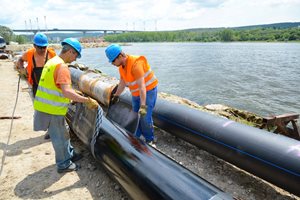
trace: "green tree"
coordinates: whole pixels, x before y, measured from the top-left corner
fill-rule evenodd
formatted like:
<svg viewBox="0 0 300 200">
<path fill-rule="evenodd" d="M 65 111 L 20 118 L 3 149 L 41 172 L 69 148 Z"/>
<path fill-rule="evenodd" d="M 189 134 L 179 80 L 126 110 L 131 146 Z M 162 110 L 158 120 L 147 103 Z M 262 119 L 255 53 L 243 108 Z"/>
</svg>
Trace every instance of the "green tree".
<svg viewBox="0 0 300 200">
<path fill-rule="evenodd" d="M 14 35 L 12 38 L 12 40 L 20 44 L 24 44 L 28 42 L 28 40 L 25 36 L 19 35 Z"/>
<path fill-rule="evenodd" d="M 183 42 L 187 41 L 196 42 L 207 42 L 224 41 L 228 42 L 233 41 L 300 41 L 300 28 L 296 27 L 292 28 L 277 28 L 271 27 L 269 28 L 241 29 L 227 29 L 209 30 L 211 29 L 201 31 L 197 30 L 173 31 L 142 32 L 127 33 L 121 34 L 108 35 L 104 37 L 105 40 L 111 42 Z"/>
<path fill-rule="evenodd" d="M 7 27 L 3 26 L 0 25 L 0 36 L 2 36 L 5 40 L 8 44 L 11 40 L 13 34 L 12 30 Z"/>
<path fill-rule="evenodd" d="M 224 30 L 220 32 L 220 36 L 221 40 L 226 42 L 233 41 L 234 37 L 234 33 L 233 30 L 227 29 Z"/>
</svg>

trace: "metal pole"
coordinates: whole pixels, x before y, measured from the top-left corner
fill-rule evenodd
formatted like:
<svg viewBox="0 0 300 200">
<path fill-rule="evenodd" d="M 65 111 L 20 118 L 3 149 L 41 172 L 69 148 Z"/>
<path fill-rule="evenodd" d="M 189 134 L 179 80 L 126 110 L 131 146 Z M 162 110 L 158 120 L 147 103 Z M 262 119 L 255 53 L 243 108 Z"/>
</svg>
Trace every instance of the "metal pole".
<svg viewBox="0 0 300 200">
<path fill-rule="evenodd" d="M 46 16 L 44 16 L 45 28 L 46 34 L 48 32 L 46 18 Z"/>
<path fill-rule="evenodd" d="M 40 31 L 38 19 L 38 17 L 36 17 L 37 25 L 37 30 Z"/>
</svg>

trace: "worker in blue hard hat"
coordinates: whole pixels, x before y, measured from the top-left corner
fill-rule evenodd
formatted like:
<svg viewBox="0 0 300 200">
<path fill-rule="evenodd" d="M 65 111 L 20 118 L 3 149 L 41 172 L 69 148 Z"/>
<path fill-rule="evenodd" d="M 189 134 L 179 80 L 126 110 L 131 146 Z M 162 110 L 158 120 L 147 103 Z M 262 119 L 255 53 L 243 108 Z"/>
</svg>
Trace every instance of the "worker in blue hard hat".
<svg viewBox="0 0 300 200">
<path fill-rule="evenodd" d="M 119 68 L 120 80 L 116 91 L 112 99 L 112 103 L 116 102 L 121 94 L 124 90 L 127 85 L 132 95 L 132 103 L 133 111 L 139 113 L 140 117 L 138 128 L 135 134 L 138 137 L 143 136 L 148 144 L 154 145 L 154 132 L 152 114 L 156 102 L 157 96 L 157 90 L 158 80 L 154 74 L 145 56 L 136 56 L 125 54 L 122 50 L 120 46 L 116 44 L 112 44 L 106 48 L 105 52 L 109 62 L 115 66 Z"/>
<path fill-rule="evenodd" d="M 32 87 L 33 98 L 35 96 L 37 88 L 43 68 L 44 64 L 48 61 L 47 60 L 55 56 L 56 54 L 53 48 L 48 48 L 48 39 L 46 35 L 43 33 L 39 32 L 37 33 L 36 33 L 33 39 L 33 45 L 34 47 L 27 50 L 19 59 L 17 63 L 17 68 L 24 74 L 26 74 L 28 82 Z M 23 62 L 27 62 L 27 66 L 25 67 Z"/>
<path fill-rule="evenodd" d="M 17 66 L 16 66 L 20 73 L 26 76 L 27 76 L 27 80 L 28 82 L 32 87 L 32 93 L 33 97 L 35 97 L 38 85 L 42 72 L 44 65 L 47 61 L 49 59 L 53 58 L 56 54 L 54 50 L 54 49 L 48 47 L 48 44 L 49 45 L 47 36 L 43 33 L 39 32 L 34 35 L 33 42 L 33 48 L 28 49 L 22 56 L 18 59 Z M 47 132 L 44 137 L 45 139 L 49 139 L 49 135 Z"/>
<path fill-rule="evenodd" d="M 37 91 L 34 101 L 34 107 L 35 111 L 34 116 L 34 131 L 48 130 L 49 135 L 55 151 L 55 159 L 58 173 L 73 171 L 79 170 L 79 165 L 75 164 L 74 162 L 82 157 L 80 154 L 75 153 L 74 149 L 70 143 L 70 137 L 65 125 L 65 118 L 70 100 L 77 102 L 85 103 L 89 109 L 96 109 L 98 105 L 97 101 L 89 97 L 85 97 L 78 94 L 75 91 L 71 86 L 71 77 L 70 72 L 66 63 L 71 63 L 81 56 L 81 44 L 76 38 L 68 38 L 62 41 L 62 49 L 59 55 L 54 57 L 47 62 L 44 67 L 37 90 Z"/>
</svg>

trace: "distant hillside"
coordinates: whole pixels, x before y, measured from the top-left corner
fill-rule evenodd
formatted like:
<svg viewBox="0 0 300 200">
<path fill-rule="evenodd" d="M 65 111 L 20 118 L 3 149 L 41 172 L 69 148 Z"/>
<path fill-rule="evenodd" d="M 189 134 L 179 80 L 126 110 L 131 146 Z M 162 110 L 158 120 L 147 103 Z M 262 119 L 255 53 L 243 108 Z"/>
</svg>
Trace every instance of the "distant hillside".
<svg viewBox="0 0 300 200">
<path fill-rule="evenodd" d="M 265 28 L 282 29 L 298 27 L 300 27 L 300 22 L 285 22 L 281 23 L 268 24 L 258 25 L 254 25 L 248 26 L 236 27 L 233 29 L 245 30 L 250 29 Z"/>
<path fill-rule="evenodd" d="M 183 31 L 204 32 L 219 31 L 225 29 L 242 30 L 251 30 L 261 28 L 265 28 L 282 29 L 291 28 L 300 27 L 300 22 L 284 22 L 282 23 L 265 24 L 259 25 L 253 25 L 237 27 L 227 27 L 209 28 L 200 28 L 186 29 Z"/>
<path fill-rule="evenodd" d="M 288 23 L 283 23 L 269 24 L 227 28 L 223 27 L 217 28 L 201 28 L 189 29 L 174 31 L 166 31 L 144 32 L 136 32 L 119 34 L 109 35 L 104 36 L 105 41 L 112 42 L 193 42 L 218 42 L 251 41 L 258 41 L 275 42 L 300 41 L 300 22 Z"/>
</svg>

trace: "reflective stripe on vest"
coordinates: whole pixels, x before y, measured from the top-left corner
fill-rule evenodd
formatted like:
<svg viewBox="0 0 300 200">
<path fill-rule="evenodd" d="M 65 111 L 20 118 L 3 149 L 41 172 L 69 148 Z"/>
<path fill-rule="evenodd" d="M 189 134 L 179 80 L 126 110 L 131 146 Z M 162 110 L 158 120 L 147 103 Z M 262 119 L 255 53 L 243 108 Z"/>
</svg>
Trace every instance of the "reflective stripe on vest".
<svg viewBox="0 0 300 200">
<path fill-rule="evenodd" d="M 133 96 L 139 96 L 139 90 L 137 82 L 134 77 L 133 72 L 132 74 L 132 69 L 138 61 L 140 61 L 144 62 L 143 69 L 144 73 L 143 77 L 145 82 L 146 90 L 147 91 L 151 90 L 155 87 L 157 86 L 158 81 L 154 73 L 151 69 L 149 64 L 144 56 L 140 56 L 126 55 L 127 57 L 126 68 L 120 67 L 119 66 L 119 70 L 121 77 L 129 88 Z"/>
<path fill-rule="evenodd" d="M 44 99 L 41 97 L 35 97 L 37 101 L 38 101 L 48 104 L 55 106 L 68 107 L 69 103 L 62 103 L 49 100 L 45 99 Z"/>
<path fill-rule="evenodd" d="M 135 81 L 132 82 L 126 82 L 126 85 L 129 86 L 133 86 L 138 83 Z M 150 68 L 144 75 L 143 77 L 145 78 L 150 74 L 152 70 Z"/>
<path fill-rule="evenodd" d="M 61 97 L 63 97 L 62 93 L 59 92 L 54 90 L 48 89 L 40 85 L 38 86 L 38 90 L 45 92 L 49 94 L 55 95 Z"/>
<path fill-rule="evenodd" d="M 156 76 L 154 75 L 150 80 L 145 83 L 145 85 L 146 87 L 153 83 L 157 80 Z M 135 89 L 129 90 L 133 93 L 139 91 L 139 88 Z"/>
<path fill-rule="evenodd" d="M 55 56 L 55 57 L 51 59 L 45 64 L 41 77 L 34 102 L 34 109 L 39 111 L 42 112 L 55 115 L 64 115 L 67 113 L 68 105 L 70 101 L 69 99 L 64 97 L 62 93 L 61 89 L 57 88 L 54 78 L 54 73 L 57 65 L 60 64 L 64 63 L 64 62 L 59 56 Z"/>
</svg>

